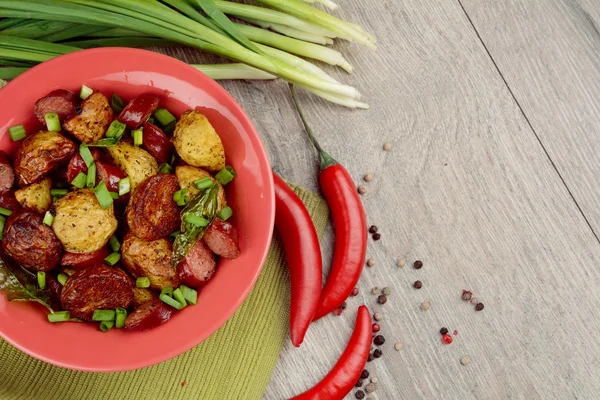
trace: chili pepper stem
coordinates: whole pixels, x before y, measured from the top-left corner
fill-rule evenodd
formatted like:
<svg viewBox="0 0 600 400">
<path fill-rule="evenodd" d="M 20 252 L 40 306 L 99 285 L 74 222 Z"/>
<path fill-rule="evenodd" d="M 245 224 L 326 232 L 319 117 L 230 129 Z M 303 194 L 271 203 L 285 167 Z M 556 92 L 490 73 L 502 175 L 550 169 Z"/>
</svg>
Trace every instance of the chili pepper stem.
<svg viewBox="0 0 600 400">
<path fill-rule="evenodd" d="M 316 139 L 312 130 L 308 124 L 305 118 L 296 93 L 294 85 L 290 84 L 289 85 L 292 95 L 293 101 L 297 111 L 300 117 L 311 142 L 316 149 L 319 153 L 320 163 L 320 167 L 321 171 L 333 165 L 338 164 L 338 162 L 326 152 L 322 148 L 319 143 Z"/>
</svg>

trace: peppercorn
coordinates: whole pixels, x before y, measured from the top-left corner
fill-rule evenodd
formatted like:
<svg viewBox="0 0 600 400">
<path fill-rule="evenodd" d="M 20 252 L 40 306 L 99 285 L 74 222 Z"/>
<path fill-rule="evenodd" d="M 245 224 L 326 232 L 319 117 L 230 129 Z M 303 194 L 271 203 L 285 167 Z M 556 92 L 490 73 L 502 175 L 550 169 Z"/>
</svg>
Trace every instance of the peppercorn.
<svg viewBox="0 0 600 400">
<path fill-rule="evenodd" d="M 383 294 L 387 296 L 389 296 L 391 293 L 391 289 L 388 287 L 384 287 L 382 290 Z"/>
<path fill-rule="evenodd" d="M 373 317 L 376 321 L 380 321 L 383 317 L 381 312 L 376 312 Z"/>
<path fill-rule="evenodd" d="M 467 301 L 471 300 L 472 294 L 472 292 L 467 290 L 463 290 L 462 297 L 461 295 L 462 300 Z"/>
<path fill-rule="evenodd" d="M 454 330 L 453 335 L 456 336 L 458 335 L 458 330 Z"/>
<path fill-rule="evenodd" d="M 383 294 L 381 295 L 379 295 L 377 301 L 380 304 L 385 304 L 387 301 L 387 297 Z"/>
<path fill-rule="evenodd" d="M 470 304 L 477 305 L 479 303 L 478 299 L 476 297 L 472 297 L 470 301 L 472 303 Z"/>
<path fill-rule="evenodd" d="M 363 380 L 361 380 L 359 379 L 355 385 L 355 387 L 362 387 L 363 385 Z"/>
<path fill-rule="evenodd" d="M 369 182 L 373 180 L 373 174 L 369 173 L 368 173 L 366 174 L 365 174 L 363 178 L 365 180 L 363 181 Z"/>
<path fill-rule="evenodd" d="M 379 324 L 375 323 L 373 323 L 372 326 L 372 332 L 375 333 L 380 331 L 381 327 Z"/>
<path fill-rule="evenodd" d="M 343 311 L 344 310 L 347 308 L 347 303 L 345 302 L 343 302 L 340 307 Z"/>
<path fill-rule="evenodd" d="M 419 260 L 416 260 L 413 265 L 414 268 L 417 269 L 421 269 L 423 266 L 423 262 Z"/>
<path fill-rule="evenodd" d="M 373 267 L 376 263 L 375 259 L 371 258 L 369 258 L 366 263 L 368 267 Z"/>
<path fill-rule="evenodd" d="M 373 352 L 373 356 L 376 358 L 380 358 L 381 357 L 383 353 L 382 354 L 382 350 L 378 349 L 377 349 Z"/>
<path fill-rule="evenodd" d="M 367 361 L 368 362 L 370 362 L 374 360 L 374 358 L 372 354 L 369 354 Z"/>
<path fill-rule="evenodd" d="M 381 239 L 381 235 L 380 233 L 376 233 L 372 235 L 373 240 L 376 241 L 377 241 Z"/>
<path fill-rule="evenodd" d="M 460 361 L 462 365 L 466 365 L 469 364 L 470 360 L 470 358 L 466 355 L 462 357 Z"/>
<path fill-rule="evenodd" d="M 398 342 L 394 344 L 394 347 L 396 351 L 401 351 L 403 348 L 403 344 L 399 342 Z"/>
<path fill-rule="evenodd" d="M 448 333 L 448 329 L 444 327 L 443 326 L 440 330 L 440 334 L 444 335 Z"/>
<path fill-rule="evenodd" d="M 365 398 L 365 393 L 361 390 L 357 390 L 355 394 L 355 397 L 360 400 Z"/>
<path fill-rule="evenodd" d="M 378 346 L 380 346 L 384 344 L 385 342 L 385 337 L 382 335 L 376 335 L 374 339 L 374 344 Z"/>
<path fill-rule="evenodd" d="M 413 287 L 414 285 L 414 288 L 418 289 L 422 288 L 423 284 L 421 281 L 417 280 L 416 282 L 415 280 Z"/>
<path fill-rule="evenodd" d="M 447 334 L 444 334 L 442 337 L 442 342 L 445 344 L 451 344 L 453 340 L 451 335 Z"/>
<path fill-rule="evenodd" d="M 334 308 L 333 313 L 334 315 L 339 316 L 342 314 L 343 310 L 341 307 L 339 307 L 335 309 Z"/>
<path fill-rule="evenodd" d="M 359 185 L 357 190 L 359 194 L 362 194 L 360 195 L 367 193 L 367 187 L 364 185 Z"/>
<path fill-rule="evenodd" d="M 371 393 L 376 390 L 376 385 L 373 383 L 369 383 L 366 387 L 365 389 L 367 393 Z"/>
<path fill-rule="evenodd" d="M 484 304 L 482 303 L 478 303 L 475 308 L 476 311 L 480 311 L 484 309 Z"/>
<path fill-rule="evenodd" d="M 371 383 L 376 383 L 380 380 L 375 376 L 372 376 L 370 380 L 371 380 Z"/>
<path fill-rule="evenodd" d="M 373 287 L 371 291 L 372 294 L 374 295 L 378 295 L 380 293 L 380 289 L 377 287 Z"/>
<path fill-rule="evenodd" d="M 431 306 L 431 303 L 427 301 L 426 301 L 421 304 L 421 309 L 425 311 L 429 310 Z"/>
<path fill-rule="evenodd" d="M 362 371 L 360 378 L 362 379 L 366 379 L 368 378 L 370 374 L 368 370 L 366 370 L 366 369 Z"/>
<path fill-rule="evenodd" d="M 369 233 L 373 234 L 378 232 L 378 227 L 374 225 L 371 225 L 369 229 Z"/>
<path fill-rule="evenodd" d="M 350 295 L 353 297 L 357 296 L 359 293 L 359 288 L 357 287 L 355 287 L 352 291 Z"/>
<path fill-rule="evenodd" d="M 383 149 L 386 151 L 388 151 L 392 149 L 392 144 L 390 142 L 386 142 L 385 144 L 384 142 Z"/>
<path fill-rule="evenodd" d="M 404 267 L 406 263 L 404 259 L 399 259 L 397 262 L 398 267 L 402 268 Z"/>
</svg>

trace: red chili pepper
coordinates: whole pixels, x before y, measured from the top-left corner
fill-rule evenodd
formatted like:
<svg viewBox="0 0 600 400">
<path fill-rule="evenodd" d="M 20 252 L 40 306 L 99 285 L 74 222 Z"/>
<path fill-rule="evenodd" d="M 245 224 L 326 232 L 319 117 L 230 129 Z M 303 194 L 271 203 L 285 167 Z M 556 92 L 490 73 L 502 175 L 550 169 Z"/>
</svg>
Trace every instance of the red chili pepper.
<svg viewBox="0 0 600 400">
<path fill-rule="evenodd" d="M 352 389 L 360 378 L 362 372 L 365 366 L 370 350 L 372 337 L 371 326 L 371 316 L 366 306 L 363 305 L 359 307 L 355 327 L 353 333 L 347 346 L 342 355 L 331 371 L 316 385 L 305 392 L 294 397 L 289 400 L 342 400 Z"/>
<path fill-rule="evenodd" d="M 320 305 L 314 317 L 315 321 L 328 314 L 341 305 L 351 293 L 359 279 L 365 262 L 367 242 L 366 216 L 360 199 L 353 182 L 347 170 L 320 147 L 302 113 L 294 88 L 290 85 L 296 107 L 311 141 L 319 153 L 320 161 L 320 185 L 324 195 L 330 207 L 335 230 L 335 247 L 333 259 L 329 274 L 321 295 Z"/>
<path fill-rule="evenodd" d="M 290 334 L 293 345 L 299 347 L 312 320 L 319 304 L 322 281 L 322 260 L 318 237 L 312 221 L 306 208 L 300 199 L 278 175 L 273 174 L 275 186 L 276 211 L 275 224 L 281 234 L 290 272 L 291 290 Z"/>
</svg>

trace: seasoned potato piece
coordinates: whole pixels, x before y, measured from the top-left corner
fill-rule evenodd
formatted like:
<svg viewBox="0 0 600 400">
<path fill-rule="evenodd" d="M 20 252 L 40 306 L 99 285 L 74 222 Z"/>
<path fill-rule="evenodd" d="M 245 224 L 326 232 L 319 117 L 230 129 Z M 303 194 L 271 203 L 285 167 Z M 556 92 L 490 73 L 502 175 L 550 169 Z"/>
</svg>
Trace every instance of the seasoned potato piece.
<svg viewBox="0 0 600 400">
<path fill-rule="evenodd" d="M 205 168 L 211 171 L 217 171 L 225 167 L 225 152 L 220 138 L 206 117 L 198 111 L 188 110 L 181 117 L 175 126 L 173 142 L 177 152 L 182 159 L 188 164 L 193 166 Z"/>
<path fill-rule="evenodd" d="M 86 98 L 82 103 L 80 107 L 82 113 L 69 117 L 63 124 L 63 128 L 68 132 L 84 143 L 90 143 L 101 139 L 104 135 L 113 118 L 113 112 L 108 100 L 101 92 L 95 92 Z"/>
<path fill-rule="evenodd" d="M 19 190 L 15 191 L 15 196 L 23 208 L 29 208 L 41 214 L 45 213 L 50 207 L 52 203 L 51 186 L 51 178 L 46 178 L 39 182 L 34 183 Z"/>
<path fill-rule="evenodd" d="M 175 173 L 179 181 L 180 188 L 182 189 L 187 188 L 190 199 L 199 193 L 199 190 L 194 186 L 193 182 L 204 177 L 211 177 L 212 181 L 216 182 L 219 187 L 218 198 L 218 212 L 222 209 L 227 206 L 225 190 L 224 190 L 223 186 L 206 171 L 200 168 L 186 165 L 181 165 L 176 167 Z"/>
<path fill-rule="evenodd" d="M 22 187 L 38 181 L 55 169 L 62 163 L 67 163 L 75 153 L 77 149 L 76 144 L 59 133 L 51 132 L 41 131 L 30 136 L 26 137 L 16 151 L 14 161 L 15 172 L 17 175 L 19 185 Z"/>
<path fill-rule="evenodd" d="M 164 238 L 152 241 L 145 241 L 130 233 L 126 235 L 122 248 L 122 262 L 130 273 L 135 277 L 149 277 L 152 289 L 160 290 L 165 287 L 171 287 L 176 288 L 179 284 L 176 268 L 172 264 L 172 244 L 168 239 Z"/>
<path fill-rule="evenodd" d="M 54 232 L 62 244 L 64 249 L 69 252 L 78 254 L 95 252 L 105 245 L 117 228 L 117 224 L 112 205 L 104 210 L 98 201 L 92 189 L 81 189 L 69 193 L 54 203 L 55 215 L 52 226 Z"/>
<path fill-rule="evenodd" d="M 158 168 L 157 161 L 148 152 L 142 149 L 124 141 L 120 141 L 116 146 L 106 148 L 115 163 L 130 179 L 130 185 L 132 190 L 139 184 L 147 178 L 158 173 Z"/>
<path fill-rule="evenodd" d="M 136 307 L 146 303 L 153 300 L 153 299 L 159 297 L 152 290 L 144 288 L 139 288 L 134 286 L 133 289 L 134 297 L 133 302 L 133 306 Z"/>
</svg>

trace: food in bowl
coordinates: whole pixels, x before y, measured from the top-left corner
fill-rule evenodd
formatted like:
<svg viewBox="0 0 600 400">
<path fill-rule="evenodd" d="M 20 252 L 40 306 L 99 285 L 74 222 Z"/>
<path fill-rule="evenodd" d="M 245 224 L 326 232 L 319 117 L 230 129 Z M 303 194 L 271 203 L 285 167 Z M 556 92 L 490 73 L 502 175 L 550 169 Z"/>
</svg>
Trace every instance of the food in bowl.
<svg viewBox="0 0 600 400">
<path fill-rule="evenodd" d="M 46 305 L 52 312 L 47 316 L 50 322 L 76 321 L 99 322 L 103 332 L 113 327 L 133 330 L 148 330 L 169 320 L 179 309 L 196 304 L 197 291 L 215 275 L 219 258 L 236 259 L 240 254 L 236 229 L 228 220 L 234 212 L 227 205 L 225 186 L 235 177 L 235 170 L 226 164 L 225 150 L 219 136 L 206 117 L 196 110 L 187 110 L 178 121 L 168 109 L 160 108 L 161 98 L 152 94 L 142 94 L 126 103 L 117 95 L 108 96 L 83 85 L 79 96 L 68 90 L 56 89 L 34 103 L 34 116 L 46 127 L 32 134 L 26 134 L 21 124 L 8 129 L 12 140 L 21 142 L 13 154 L 12 164 L 8 154 L 0 151 L 0 199 L 2 258 L 0 265 L 0 290 L 11 300 L 33 300 Z"/>
</svg>

